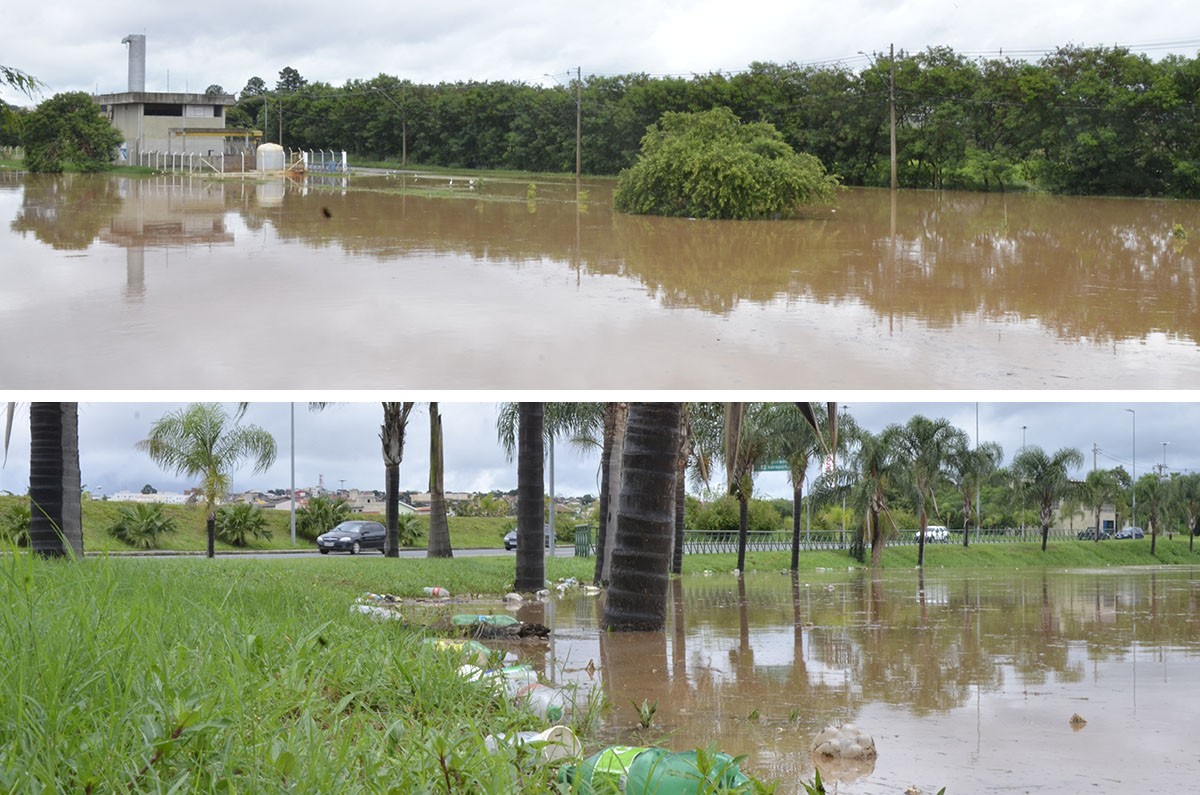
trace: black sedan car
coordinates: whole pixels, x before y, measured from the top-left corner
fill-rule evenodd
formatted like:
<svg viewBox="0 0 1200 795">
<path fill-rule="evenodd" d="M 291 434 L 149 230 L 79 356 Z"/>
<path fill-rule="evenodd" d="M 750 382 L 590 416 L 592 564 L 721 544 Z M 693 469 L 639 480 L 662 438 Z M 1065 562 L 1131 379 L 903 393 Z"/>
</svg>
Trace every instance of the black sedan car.
<svg viewBox="0 0 1200 795">
<path fill-rule="evenodd" d="M 1118 540 L 1129 539 L 1144 539 L 1144 531 L 1140 528 L 1127 526 L 1115 534 L 1114 538 Z"/>
<path fill-rule="evenodd" d="M 343 522 L 318 537 L 316 542 L 320 553 L 325 554 L 331 551 L 343 551 L 355 554 L 368 549 L 376 549 L 383 552 L 386 532 L 382 524 L 372 521 L 353 520 Z"/>
</svg>

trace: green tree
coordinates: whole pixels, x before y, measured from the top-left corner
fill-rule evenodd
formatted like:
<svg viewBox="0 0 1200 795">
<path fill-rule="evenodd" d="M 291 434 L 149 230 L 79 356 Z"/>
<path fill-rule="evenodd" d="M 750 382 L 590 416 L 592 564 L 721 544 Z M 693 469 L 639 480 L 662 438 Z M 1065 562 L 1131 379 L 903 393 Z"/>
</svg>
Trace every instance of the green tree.
<svg viewBox="0 0 1200 795">
<path fill-rule="evenodd" d="M 32 172 L 62 172 L 66 166 L 86 172 L 101 171 L 110 164 L 114 152 L 122 140 L 122 135 L 101 113 L 89 95 L 83 92 L 59 94 L 41 104 L 24 119 L 21 139 L 26 151 L 25 165 Z"/>
<path fill-rule="evenodd" d="M 1010 470 L 1017 481 L 1019 492 L 1032 498 L 1035 504 L 1039 506 L 1042 531 L 1042 552 L 1046 550 L 1049 528 L 1053 518 L 1053 512 L 1057 503 L 1072 496 L 1078 491 L 1069 478 L 1068 469 L 1083 466 L 1083 456 L 1076 448 L 1062 448 L 1051 456 L 1035 444 L 1021 449 L 1014 459 Z"/>
<path fill-rule="evenodd" d="M 240 93 L 241 98 L 257 96 L 263 96 L 266 92 L 266 85 L 264 80 L 260 77 L 256 76 L 251 76 Z"/>
<path fill-rule="evenodd" d="M 243 459 L 253 458 L 255 472 L 265 472 L 276 459 L 276 443 L 270 433 L 254 425 L 241 426 L 218 403 L 194 403 L 182 409 L 169 413 L 153 423 L 148 438 L 137 443 L 136 448 L 146 452 L 157 465 L 178 474 L 199 479 L 207 516 L 207 554 L 211 559 L 214 555 L 216 503 L 228 491 L 233 470 L 241 465 Z"/>
<path fill-rule="evenodd" d="M 628 213 L 736 219 L 759 218 L 791 214 L 804 204 L 831 201 L 837 184 L 814 155 L 795 153 L 773 126 L 762 121 L 744 125 L 728 108 L 717 108 L 701 113 L 667 113 L 645 133 L 637 162 L 620 176 L 613 200 L 615 208 Z"/>
<path fill-rule="evenodd" d="M 15 503 L 6 507 L 0 514 L 0 541 L 11 543 L 23 547 L 28 546 L 31 516 L 30 509 L 28 503 Z"/>
<path fill-rule="evenodd" d="M 274 90 L 281 92 L 296 92 L 305 86 L 307 82 L 294 67 L 286 66 L 279 72 L 279 77 Z"/>
<path fill-rule="evenodd" d="M 1157 538 L 1163 526 L 1168 524 L 1171 511 L 1171 504 L 1172 490 L 1168 481 L 1153 473 L 1146 473 L 1136 483 L 1136 488 L 1139 505 L 1144 506 L 1147 522 L 1150 528 L 1151 544 L 1151 555 L 1155 554 Z"/>
<path fill-rule="evenodd" d="M 263 539 L 270 539 L 272 535 L 262 510 L 250 503 L 240 503 L 233 505 L 223 505 L 216 511 L 215 532 L 217 538 L 233 546 L 244 547 L 254 540 Z"/>
<path fill-rule="evenodd" d="M 894 437 L 896 449 L 907 463 L 907 477 L 904 482 L 906 489 L 916 509 L 919 528 L 919 541 L 918 566 L 923 566 L 929 503 L 933 502 L 933 510 L 937 513 L 935 491 L 953 449 L 963 443 L 963 432 L 943 418 L 932 420 L 917 414 L 903 426 L 892 426 L 884 431 Z"/>
<path fill-rule="evenodd" d="M 211 84 L 206 88 L 204 92 L 206 96 L 212 96 L 223 95 L 226 93 L 223 87 L 218 84 Z"/>
<path fill-rule="evenodd" d="M 107 529 L 109 535 L 122 542 L 139 549 L 151 549 L 156 547 L 160 536 L 176 531 L 176 526 L 173 519 L 165 515 L 163 505 L 156 503 L 137 503 L 132 505 L 123 505 L 118 508 L 117 516 Z"/>
<path fill-rule="evenodd" d="M 1173 500 L 1179 507 L 1181 512 L 1186 518 L 1189 540 L 1189 552 L 1194 550 L 1194 539 L 1197 533 L 1197 523 L 1200 516 L 1200 473 L 1191 472 L 1172 479 L 1171 484 L 1173 491 Z"/>
</svg>

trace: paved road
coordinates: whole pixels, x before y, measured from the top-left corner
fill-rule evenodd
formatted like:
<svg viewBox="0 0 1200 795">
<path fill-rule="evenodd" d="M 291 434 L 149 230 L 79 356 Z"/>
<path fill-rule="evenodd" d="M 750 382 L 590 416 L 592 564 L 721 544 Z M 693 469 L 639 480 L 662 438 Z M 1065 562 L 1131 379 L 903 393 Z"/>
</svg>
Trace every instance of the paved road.
<svg viewBox="0 0 1200 795">
<path fill-rule="evenodd" d="M 217 553 L 217 557 L 267 559 L 315 559 L 321 557 L 316 548 L 278 551 Z M 499 556 L 515 556 L 515 552 L 490 548 L 488 549 L 464 549 L 454 550 L 454 557 Z M 156 551 L 150 554 L 128 553 L 119 553 L 113 556 L 128 557 L 183 557 L 202 556 L 203 552 L 182 552 Z M 567 544 L 561 544 L 556 546 L 555 557 L 570 557 L 574 555 L 574 546 Z M 426 549 L 407 549 L 400 552 L 401 558 L 426 558 Z M 380 557 L 379 553 L 373 551 L 354 556 L 342 553 L 334 553 L 330 556 L 350 558 L 371 558 Z"/>
</svg>

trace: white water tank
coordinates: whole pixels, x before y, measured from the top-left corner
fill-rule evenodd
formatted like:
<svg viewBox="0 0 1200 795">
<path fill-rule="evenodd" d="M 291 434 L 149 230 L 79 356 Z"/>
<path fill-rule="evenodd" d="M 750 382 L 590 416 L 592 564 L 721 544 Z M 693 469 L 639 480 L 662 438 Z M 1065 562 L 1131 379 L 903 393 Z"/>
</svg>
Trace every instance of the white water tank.
<svg viewBox="0 0 1200 795">
<path fill-rule="evenodd" d="M 257 170 L 262 171 L 282 171 L 285 167 L 285 157 L 283 148 L 279 145 L 274 143 L 266 143 L 257 147 L 256 156 Z"/>
</svg>

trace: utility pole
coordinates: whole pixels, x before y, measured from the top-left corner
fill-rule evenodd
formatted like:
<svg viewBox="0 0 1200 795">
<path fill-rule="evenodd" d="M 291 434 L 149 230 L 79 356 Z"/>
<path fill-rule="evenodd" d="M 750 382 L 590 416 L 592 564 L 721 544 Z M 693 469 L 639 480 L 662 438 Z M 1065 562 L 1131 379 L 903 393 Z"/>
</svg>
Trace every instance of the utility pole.
<svg viewBox="0 0 1200 795">
<path fill-rule="evenodd" d="M 890 44 L 890 51 L 889 104 L 890 118 L 890 182 L 892 191 L 898 188 L 897 167 L 896 123 L 895 110 L 895 73 L 894 44 Z"/>
<path fill-rule="evenodd" d="M 280 105 L 278 114 L 279 118 L 279 144 L 282 148 L 283 144 L 283 120 L 282 99 L 282 95 L 279 100 L 279 105 Z"/>
<path fill-rule="evenodd" d="M 582 87 L 581 78 L 581 66 L 577 66 L 577 96 L 576 141 L 576 179 L 578 184 L 581 177 L 581 91 Z"/>
<path fill-rule="evenodd" d="M 1098 446 L 1094 441 L 1093 448 L 1093 471 L 1096 471 L 1097 467 L 1097 460 Z"/>
</svg>

